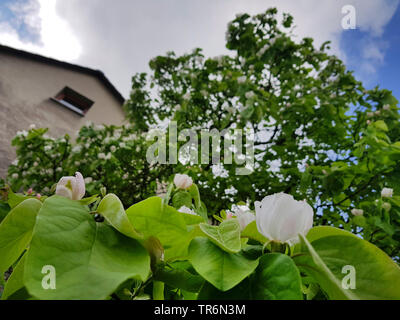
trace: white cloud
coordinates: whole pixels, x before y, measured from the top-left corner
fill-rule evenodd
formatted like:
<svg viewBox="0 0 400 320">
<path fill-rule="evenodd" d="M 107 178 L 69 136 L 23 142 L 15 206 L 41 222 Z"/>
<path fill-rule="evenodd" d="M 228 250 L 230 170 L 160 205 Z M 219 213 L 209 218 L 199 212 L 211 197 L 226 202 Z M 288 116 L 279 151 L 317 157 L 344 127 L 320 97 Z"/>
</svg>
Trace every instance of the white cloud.
<svg viewBox="0 0 400 320">
<path fill-rule="evenodd" d="M 0 43 L 6 45 L 66 61 L 72 61 L 77 59 L 81 53 L 81 46 L 77 36 L 72 32 L 68 22 L 61 18 L 56 11 L 56 0 L 29 0 L 24 3 L 21 2 L 10 5 L 10 9 L 14 12 L 17 18 L 22 20 L 29 28 L 40 35 L 39 41 L 29 41 L 21 37 L 15 29 L 7 22 L 0 23 Z"/>
<path fill-rule="evenodd" d="M 288 12 L 294 15 L 296 27 L 295 32 L 300 37 L 309 36 L 314 38 L 317 45 L 327 40 L 332 40 L 332 51 L 346 61 L 345 48 L 340 48 L 340 40 L 343 32 L 353 32 L 343 30 L 341 24 L 342 17 L 341 8 L 349 4 L 356 8 L 357 26 L 363 31 L 369 33 L 371 38 L 370 45 L 364 49 L 364 59 L 374 68 L 382 62 L 384 51 L 373 49 L 376 44 L 376 39 L 380 36 L 396 10 L 399 0 L 339 0 L 331 1 L 309 0 L 251 0 L 172 0 L 164 1 L 120 0 L 116 1 L 80 0 L 57 1 L 55 7 L 55 0 L 38 0 L 41 6 L 40 10 L 42 46 L 20 42 L 15 32 L 9 28 L 0 29 L 0 42 L 7 40 L 9 44 L 37 52 L 100 69 L 108 76 L 125 95 L 129 92 L 131 76 L 137 72 L 148 71 L 147 62 L 155 56 L 172 50 L 178 53 L 188 52 L 195 47 L 202 47 L 207 56 L 215 56 L 225 52 L 225 37 L 226 25 L 239 12 L 260 13 L 273 6 L 277 6 L 280 12 Z"/>
</svg>

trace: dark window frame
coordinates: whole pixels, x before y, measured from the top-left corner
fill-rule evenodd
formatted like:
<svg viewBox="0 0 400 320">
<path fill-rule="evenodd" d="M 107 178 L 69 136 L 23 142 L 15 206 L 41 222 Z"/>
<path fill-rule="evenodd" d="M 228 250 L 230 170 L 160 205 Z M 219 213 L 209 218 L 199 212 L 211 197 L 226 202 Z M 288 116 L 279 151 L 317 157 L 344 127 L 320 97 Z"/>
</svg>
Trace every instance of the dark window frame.
<svg viewBox="0 0 400 320">
<path fill-rule="evenodd" d="M 58 103 L 81 116 L 85 116 L 85 115 L 90 109 L 93 105 L 95 101 L 93 101 L 67 86 L 66 86 L 54 97 L 50 99 Z"/>
</svg>

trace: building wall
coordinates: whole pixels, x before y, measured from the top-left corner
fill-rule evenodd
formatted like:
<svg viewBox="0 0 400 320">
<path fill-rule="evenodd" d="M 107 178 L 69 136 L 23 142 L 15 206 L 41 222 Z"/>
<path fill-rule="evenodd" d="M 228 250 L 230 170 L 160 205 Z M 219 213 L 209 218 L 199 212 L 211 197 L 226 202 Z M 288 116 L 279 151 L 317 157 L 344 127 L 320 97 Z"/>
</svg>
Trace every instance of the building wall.
<svg viewBox="0 0 400 320">
<path fill-rule="evenodd" d="M 11 144 L 11 140 L 19 130 L 28 130 L 30 125 L 34 124 L 38 127 L 49 127 L 49 136 L 58 137 L 67 133 L 76 138 L 77 131 L 89 120 L 97 124 L 110 124 L 121 125 L 124 120 L 124 114 L 120 103 L 98 78 L 87 74 L 9 54 L 0 51 L 0 178 L 5 178 L 8 166 L 15 158 L 15 152 Z M 66 85 L 95 102 L 84 117 L 81 116 L 50 99 L 62 90 Z"/>
</svg>

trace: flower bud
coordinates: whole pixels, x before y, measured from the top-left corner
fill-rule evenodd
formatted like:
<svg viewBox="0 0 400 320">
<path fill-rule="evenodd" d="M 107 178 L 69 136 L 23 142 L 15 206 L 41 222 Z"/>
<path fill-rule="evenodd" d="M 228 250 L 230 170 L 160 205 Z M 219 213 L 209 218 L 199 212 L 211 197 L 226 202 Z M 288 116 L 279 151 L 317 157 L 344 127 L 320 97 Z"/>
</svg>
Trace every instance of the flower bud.
<svg viewBox="0 0 400 320">
<path fill-rule="evenodd" d="M 256 220 L 256 218 L 254 214 L 252 212 L 248 211 L 244 211 L 239 209 L 236 213 L 236 216 L 238 221 L 240 225 L 241 230 L 244 230 L 247 226 L 249 224 L 255 220 Z"/>
<path fill-rule="evenodd" d="M 174 183 L 177 188 L 182 189 L 186 189 L 190 188 L 193 183 L 193 182 L 192 178 L 185 174 L 176 174 L 174 179 Z"/>
<path fill-rule="evenodd" d="M 381 192 L 381 197 L 392 197 L 393 193 L 393 189 L 391 188 L 383 188 Z"/>
<path fill-rule="evenodd" d="M 56 194 L 74 200 L 80 200 L 84 197 L 85 193 L 85 183 L 82 175 L 80 172 L 76 172 L 75 177 L 70 176 L 66 177 L 62 177 L 58 183 L 56 189 Z"/>
<path fill-rule="evenodd" d="M 352 209 L 351 212 L 354 216 L 362 216 L 364 213 L 365 212 L 361 209 Z"/>
<path fill-rule="evenodd" d="M 391 204 L 386 202 L 382 204 L 382 208 L 387 211 L 390 211 L 391 207 Z"/>
<path fill-rule="evenodd" d="M 305 201 L 297 201 L 290 195 L 283 193 L 278 193 L 266 197 L 260 202 L 255 202 L 256 222 L 258 231 L 270 240 L 285 242 L 293 244 L 299 241 L 299 234 L 306 235 L 313 225 L 313 208 Z"/>
</svg>

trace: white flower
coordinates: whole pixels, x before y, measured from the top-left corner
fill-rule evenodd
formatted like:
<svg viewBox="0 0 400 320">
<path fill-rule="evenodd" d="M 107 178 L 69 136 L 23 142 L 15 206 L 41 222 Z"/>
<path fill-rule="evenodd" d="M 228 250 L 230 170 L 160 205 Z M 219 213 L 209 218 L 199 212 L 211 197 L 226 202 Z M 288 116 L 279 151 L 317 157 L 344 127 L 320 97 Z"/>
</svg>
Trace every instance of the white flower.
<svg viewBox="0 0 400 320">
<path fill-rule="evenodd" d="M 361 209 L 352 209 L 351 212 L 354 216 L 362 216 L 364 213 L 365 212 Z"/>
<path fill-rule="evenodd" d="M 197 215 L 193 210 L 185 206 L 182 206 L 178 211 L 182 213 L 190 214 L 195 215 Z"/>
<path fill-rule="evenodd" d="M 122 178 L 125 180 L 128 179 L 129 176 L 128 173 L 125 173 Z"/>
<path fill-rule="evenodd" d="M 110 148 L 111 152 L 115 152 L 116 150 L 116 146 L 112 145 Z"/>
<path fill-rule="evenodd" d="M 200 92 L 203 97 L 207 97 L 208 96 L 208 92 L 205 90 L 201 90 Z"/>
<path fill-rule="evenodd" d="M 48 145 L 44 147 L 44 149 L 46 152 L 51 150 L 53 148 L 49 145 Z"/>
<path fill-rule="evenodd" d="M 77 153 L 79 153 L 81 150 L 81 146 L 79 145 L 75 146 L 74 146 L 72 150 L 72 152 Z M 47 152 L 46 148 L 45 149 Z M 51 147 L 50 148 L 51 150 Z"/>
<path fill-rule="evenodd" d="M 297 201 L 290 195 L 283 193 L 279 193 L 265 197 L 261 202 L 255 202 L 256 220 L 258 231 L 270 240 L 285 242 L 292 244 L 299 241 L 299 234 L 306 235 L 313 225 L 313 208 L 305 201 Z"/>
<path fill-rule="evenodd" d="M 33 165 L 35 167 L 37 167 L 38 166 L 38 162 L 34 162 Z"/>
<path fill-rule="evenodd" d="M 81 173 L 77 172 L 76 171 L 75 176 L 76 177 L 70 176 L 66 177 L 62 177 L 58 183 L 56 189 L 56 194 L 73 200 L 79 200 L 83 198 L 85 194 L 85 182 L 83 177 Z"/>
<path fill-rule="evenodd" d="M 127 145 L 123 142 L 119 143 L 119 145 L 120 148 L 125 148 L 126 146 Z"/>
<path fill-rule="evenodd" d="M 63 169 L 61 167 L 57 167 L 59 168 L 56 168 L 56 172 L 62 172 Z"/>
<path fill-rule="evenodd" d="M 386 104 L 383 106 L 383 110 L 390 110 L 390 105 Z"/>
<path fill-rule="evenodd" d="M 11 177 L 14 179 L 18 179 L 19 176 L 18 173 L 13 173 Z"/>
<path fill-rule="evenodd" d="M 98 156 L 99 159 L 104 159 L 102 160 L 106 159 L 106 155 L 103 153 L 99 153 Z"/>
<path fill-rule="evenodd" d="M 36 128 L 36 125 L 35 124 L 31 124 L 29 127 L 30 130 L 32 130 Z"/>
<path fill-rule="evenodd" d="M 380 115 L 381 111 L 380 113 L 380 110 L 376 110 L 378 111 L 375 111 L 375 115 Z"/>
<path fill-rule="evenodd" d="M 174 178 L 174 183 L 178 189 L 188 189 L 193 183 L 193 182 L 192 178 L 185 174 L 176 174 Z"/>
<path fill-rule="evenodd" d="M 190 92 L 188 92 L 184 94 L 183 97 L 184 100 L 190 100 L 191 96 Z"/>
<path fill-rule="evenodd" d="M 393 189 L 391 188 L 383 188 L 381 192 L 381 197 L 392 197 L 393 193 Z"/>
<path fill-rule="evenodd" d="M 237 218 L 241 228 L 241 230 L 243 230 L 245 229 L 247 225 L 256 220 L 256 218 L 254 214 L 252 212 L 248 211 L 244 211 L 240 209 L 238 209 L 236 213 L 235 211 L 235 214 Z"/>
<path fill-rule="evenodd" d="M 179 104 L 178 103 L 175 107 L 175 108 L 176 111 L 180 111 L 181 109 L 181 105 Z"/>
<path fill-rule="evenodd" d="M 238 83 L 241 84 L 245 83 L 247 79 L 246 76 L 240 76 L 242 77 L 238 77 L 237 80 Z"/>
<path fill-rule="evenodd" d="M 87 184 L 91 183 L 93 180 L 91 177 L 88 177 L 84 179 L 84 182 Z"/>
<path fill-rule="evenodd" d="M 255 95 L 253 91 L 247 91 L 245 95 L 246 99 L 250 99 L 254 97 Z"/>
<path fill-rule="evenodd" d="M 19 162 L 17 158 L 16 161 L 15 159 L 12 163 L 12 165 L 17 166 Z"/>
</svg>

